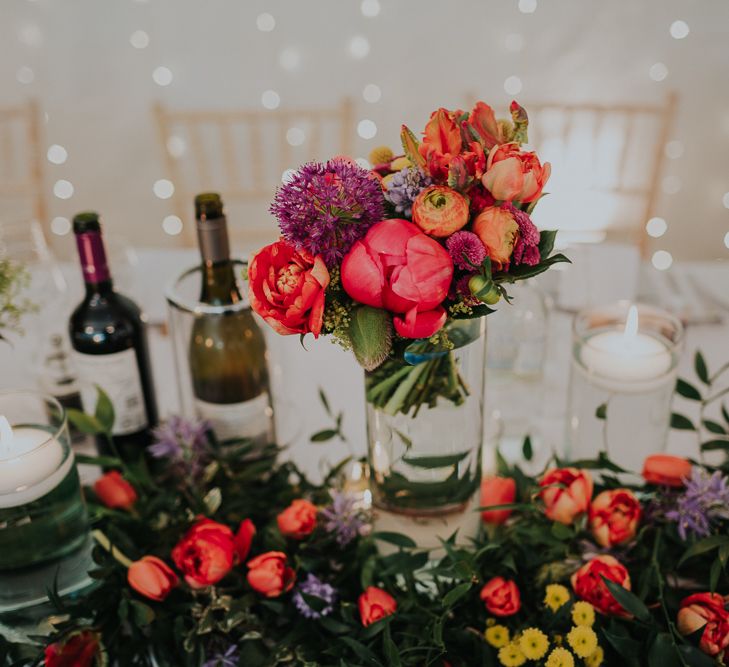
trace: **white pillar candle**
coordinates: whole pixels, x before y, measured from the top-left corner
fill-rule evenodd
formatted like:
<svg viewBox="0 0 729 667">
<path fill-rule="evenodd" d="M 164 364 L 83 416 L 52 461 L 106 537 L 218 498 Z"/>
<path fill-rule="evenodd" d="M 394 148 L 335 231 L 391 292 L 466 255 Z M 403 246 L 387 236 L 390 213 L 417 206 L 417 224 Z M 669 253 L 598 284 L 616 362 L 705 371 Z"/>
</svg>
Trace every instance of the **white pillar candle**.
<svg viewBox="0 0 729 667">
<path fill-rule="evenodd" d="M 38 499 L 55 489 L 64 479 L 73 465 L 74 460 L 71 452 L 64 458 L 64 446 L 46 430 L 27 426 L 19 426 L 13 429 L 5 416 L 0 415 L 0 509 L 20 506 Z"/>
</svg>

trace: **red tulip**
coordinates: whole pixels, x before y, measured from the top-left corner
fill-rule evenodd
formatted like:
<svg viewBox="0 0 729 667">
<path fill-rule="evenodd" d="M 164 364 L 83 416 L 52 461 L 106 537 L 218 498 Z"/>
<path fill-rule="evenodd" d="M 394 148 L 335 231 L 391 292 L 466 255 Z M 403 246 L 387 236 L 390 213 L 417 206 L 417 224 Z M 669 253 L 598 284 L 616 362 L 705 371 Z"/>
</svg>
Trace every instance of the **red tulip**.
<svg viewBox="0 0 729 667">
<path fill-rule="evenodd" d="M 514 142 L 499 145 L 489 152 L 486 172 L 482 178 L 482 183 L 497 200 L 508 201 L 531 202 L 539 198 L 546 183 L 551 173 L 551 167 L 550 163 L 541 164 L 535 152 L 522 151 L 519 144 Z"/>
<path fill-rule="evenodd" d="M 516 483 L 514 479 L 510 477 L 491 476 L 483 479 L 481 485 L 481 506 L 484 507 L 498 505 L 510 504 L 514 502 L 516 498 Z M 499 510 L 486 510 L 481 513 L 482 520 L 486 523 L 497 524 L 503 524 L 511 514 L 513 510 L 507 509 Z"/>
<path fill-rule="evenodd" d="M 366 627 L 396 612 L 397 606 L 396 600 L 386 591 L 378 587 L 370 586 L 358 597 L 358 605 L 362 624 Z"/>
<path fill-rule="evenodd" d="M 249 554 L 252 542 L 256 532 L 255 526 L 249 518 L 242 521 L 238 530 L 234 537 L 234 544 L 238 561 L 241 562 L 245 560 Z"/>
<path fill-rule="evenodd" d="M 153 600 L 160 601 L 164 600 L 170 592 L 177 584 L 179 580 L 177 576 L 165 562 L 155 556 L 145 556 L 130 565 L 127 574 L 127 580 L 130 586 L 138 593 Z"/>
<path fill-rule="evenodd" d="M 112 471 L 105 474 L 94 483 L 94 491 L 99 500 L 107 507 L 115 509 L 130 509 L 135 503 L 137 499 L 137 494 L 133 486 L 117 471 Z"/>
</svg>

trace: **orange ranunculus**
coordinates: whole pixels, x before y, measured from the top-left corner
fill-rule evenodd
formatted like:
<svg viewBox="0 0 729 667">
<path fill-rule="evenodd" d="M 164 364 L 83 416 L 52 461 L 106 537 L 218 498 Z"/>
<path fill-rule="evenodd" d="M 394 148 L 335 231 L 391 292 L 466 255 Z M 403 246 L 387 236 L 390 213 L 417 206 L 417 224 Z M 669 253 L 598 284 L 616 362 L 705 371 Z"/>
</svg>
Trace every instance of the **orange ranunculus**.
<svg viewBox="0 0 729 667">
<path fill-rule="evenodd" d="M 329 284 L 330 276 L 322 257 L 314 257 L 305 250 L 297 250 L 285 241 L 278 241 L 263 248 L 251 258 L 249 269 L 249 299 L 253 310 L 257 313 L 278 333 L 284 335 L 313 333 L 317 338 L 322 328 L 326 289 Z"/>
<path fill-rule="evenodd" d="M 630 590 L 631 586 L 630 578 L 627 570 L 614 556 L 602 555 L 595 557 L 583 566 L 572 575 L 571 582 L 574 591 L 577 597 L 590 603 L 600 612 L 607 615 L 630 616 L 625 610 L 615 599 L 609 591 L 602 577 L 621 585 L 625 589 Z"/>
<path fill-rule="evenodd" d="M 515 582 L 507 580 L 502 577 L 494 577 L 487 582 L 480 591 L 480 598 L 484 603 L 487 611 L 493 615 L 503 617 L 510 616 L 520 611 L 521 605 L 520 592 Z"/>
<path fill-rule="evenodd" d="M 160 601 L 164 600 L 173 588 L 178 584 L 179 580 L 177 576 L 165 562 L 154 556 L 145 556 L 130 565 L 127 572 L 127 580 L 130 586 L 138 593 L 153 600 Z"/>
<path fill-rule="evenodd" d="M 431 236 L 438 237 L 447 237 L 464 227 L 468 221 L 469 213 L 469 205 L 466 199 L 456 191 L 446 186 L 433 185 L 426 188 L 420 192 L 413 203 L 412 210 L 412 220 L 422 231 Z"/>
<path fill-rule="evenodd" d="M 729 614 L 725 608 L 724 598 L 720 595 L 715 593 L 697 593 L 683 599 L 677 616 L 677 626 L 680 633 L 685 636 L 692 635 L 700 629 L 704 628 L 699 642 L 699 646 L 703 652 L 711 656 L 716 656 L 724 652 L 724 658 L 728 657 L 729 649 Z"/>
<path fill-rule="evenodd" d="M 485 188 L 490 191 L 496 200 L 507 201 L 531 202 L 539 198 L 551 172 L 550 163 L 541 164 L 535 152 L 521 151 L 519 144 L 515 142 L 510 142 L 496 147 L 490 152 L 488 157 L 486 171 L 481 180 Z"/>
<path fill-rule="evenodd" d="M 254 590 L 270 598 L 277 597 L 283 593 L 288 591 L 293 587 L 296 577 L 294 570 L 288 566 L 286 556 L 283 552 L 271 551 L 258 556 L 247 563 L 248 568 L 247 581 Z"/>
<path fill-rule="evenodd" d="M 641 518 L 642 511 L 640 503 L 634 494 L 626 489 L 603 490 L 592 502 L 589 509 L 589 523 L 592 534 L 598 544 L 604 547 L 611 547 L 626 542 L 634 537 Z"/>
<path fill-rule="evenodd" d="M 301 499 L 296 499 L 284 510 L 277 517 L 277 522 L 280 532 L 285 536 L 297 539 L 301 539 L 309 535 L 313 532 L 316 525 L 317 507 L 307 500 Z"/>
<path fill-rule="evenodd" d="M 362 624 L 366 627 L 396 612 L 397 606 L 396 600 L 386 591 L 378 587 L 370 586 L 358 597 L 358 607 Z"/>
<path fill-rule="evenodd" d="M 491 206 L 483 209 L 475 219 L 473 223 L 472 230 L 480 239 L 486 248 L 488 255 L 491 259 L 494 269 L 507 269 L 518 236 L 519 226 L 512 212 L 507 208 L 499 206 Z"/>
<path fill-rule="evenodd" d="M 133 486 L 117 471 L 112 471 L 105 474 L 94 483 L 94 491 L 99 500 L 107 507 L 115 509 L 130 509 L 135 503 L 137 499 L 137 494 Z"/>
<path fill-rule="evenodd" d="M 241 523 L 234 537 L 234 544 L 238 561 L 243 562 L 247 557 L 250 551 L 251 545 L 256 532 L 255 524 L 249 519 L 244 519 Z"/>
<path fill-rule="evenodd" d="M 569 467 L 558 469 L 552 469 L 546 472 L 539 483 L 542 490 L 539 494 L 545 504 L 545 514 L 550 519 L 565 524 L 571 524 L 577 516 L 588 510 L 593 490 L 593 481 L 589 471 Z"/>
<path fill-rule="evenodd" d="M 482 507 L 496 505 L 509 504 L 514 502 L 516 498 L 516 483 L 514 479 L 509 477 L 492 476 L 483 478 L 481 485 L 480 503 Z M 482 519 L 485 523 L 498 524 L 503 524 L 511 514 L 513 510 L 507 509 L 499 510 L 484 510 L 481 514 Z"/>
<path fill-rule="evenodd" d="M 645 460 L 642 475 L 648 483 L 659 485 L 677 487 L 682 487 L 686 478 L 690 476 L 692 468 L 691 463 L 686 459 L 681 457 L 664 454 L 655 454 L 648 456 Z"/>
<path fill-rule="evenodd" d="M 195 589 L 214 584 L 221 580 L 232 568 L 236 558 L 236 548 L 232 530 L 226 526 L 206 518 L 201 518 L 191 527 L 172 551 L 172 558 L 176 566 L 184 575 L 186 583 Z"/>
<path fill-rule="evenodd" d="M 394 325 L 398 335 L 409 338 L 426 338 L 437 332 L 446 321 L 446 310 L 440 305 L 447 296 L 453 272 L 453 262 L 445 248 L 409 221 L 401 219 L 389 219 L 377 223 L 370 228 L 364 238 L 356 242 L 344 258 L 341 268 L 342 287 L 351 298 L 360 303 L 378 308 L 383 308 L 395 314 Z"/>
<path fill-rule="evenodd" d="M 49 645 L 44 650 L 44 667 L 92 667 L 103 664 L 100 659 L 101 647 L 101 642 L 99 634 L 90 630 L 83 630 L 71 634 L 62 640 Z"/>
</svg>

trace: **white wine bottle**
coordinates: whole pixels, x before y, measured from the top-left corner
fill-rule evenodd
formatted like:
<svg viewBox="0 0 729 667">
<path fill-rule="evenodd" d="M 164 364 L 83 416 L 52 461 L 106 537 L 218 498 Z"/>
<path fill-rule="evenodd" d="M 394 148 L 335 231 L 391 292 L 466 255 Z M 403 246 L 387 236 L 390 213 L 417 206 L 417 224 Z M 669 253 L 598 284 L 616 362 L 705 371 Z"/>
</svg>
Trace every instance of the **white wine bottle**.
<svg viewBox="0 0 729 667">
<path fill-rule="evenodd" d="M 220 196 L 215 193 L 202 193 L 195 198 L 195 209 L 198 239 L 202 260 L 202 281 L 200 301 L 211 306 L 237 306 L 226 311 L 197 313 L 194 321 L 189 350 L 189 361 L 198 416 L 209 421 L 217 438 L 221 441 L 233 438 L 249 438 L 260 443 L 273 442 L 274 434 L 265 338 L 250 309 L 243 302 L 235 277 L 234 265 L 231 261 L 227 225 Z"/>
</svg>

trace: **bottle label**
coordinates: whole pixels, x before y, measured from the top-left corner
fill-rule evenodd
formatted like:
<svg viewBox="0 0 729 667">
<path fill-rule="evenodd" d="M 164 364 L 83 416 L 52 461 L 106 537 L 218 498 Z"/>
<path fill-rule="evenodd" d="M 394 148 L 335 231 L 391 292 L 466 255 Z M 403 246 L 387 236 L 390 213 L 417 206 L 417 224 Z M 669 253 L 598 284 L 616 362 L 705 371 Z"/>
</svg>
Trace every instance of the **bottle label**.
<svg viewBox="0 0 729 667">
<path fill-rule="evenodd" d="M 86 413 L 94 414 L 97 397 L 96 384 L 109 396 L 114 409 L 115 417 L 112 431 L 113 435 L 126 435 L 140 431 L 148 426 L 142 385 L 135 352 L 133 347 L 123 351 L 104 355 L 92 355 L 75 352 L 73 357 L 81 385 L 82 402 Z"/>
<path fill-rule="evenodd" d="M 235 438 L 243 438 L 258 439 L 270 437 L 272 412 L 270 407 L 268 392 L 263 392 L 257 397 L 248 401 L 226 404 L 212 403 L 196 399 L 195 404 L 198 417 L 209 421 L 212 428 L 218 440 L 223 440 Z"/>
</svg>

